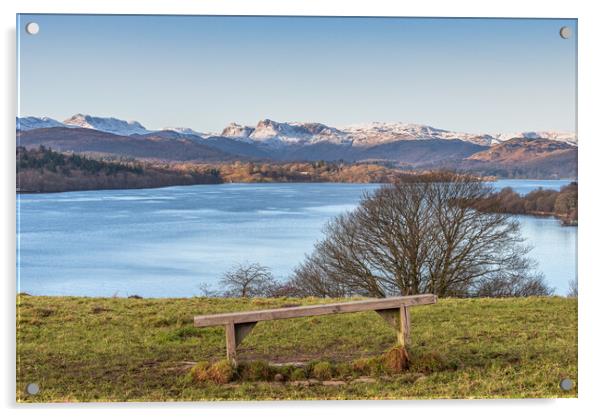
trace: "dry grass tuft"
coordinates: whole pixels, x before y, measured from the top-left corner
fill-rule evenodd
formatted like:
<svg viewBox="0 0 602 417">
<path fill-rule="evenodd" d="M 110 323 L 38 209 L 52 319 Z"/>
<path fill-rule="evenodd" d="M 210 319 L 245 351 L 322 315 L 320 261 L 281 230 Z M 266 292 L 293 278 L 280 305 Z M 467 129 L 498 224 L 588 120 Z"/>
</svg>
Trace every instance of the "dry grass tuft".
<svg viewBox="0 0 602 417">
<path fill-rule="evenodd" d="M 231 381 L 235 374 L 235 369 L 231 362 L 227 360 L 221 360 L 210 365 L 208 361 L 202 361 L 198 363 L 193 367 L 192 367 L 190 372 L 194 380 L 201 383 L 208 382 L 213 382 L 217 384 L 225 384 Z"/>
<path fill-rule="evenodd" d="M 314 377 L 320 380 L 327 380 L 332 378 L 333 371 L 330 363 L 325 361 L 316 363 L 312 367 L 311 372 Z"/>
<path fill-rule="evenodd" d="M 201 382 L 205 382 L 209 380 L 208 372 L 210 365 L 208 361 L 200 361 L 190 369 L 190 373 L 194 381 Z"/>
<path fill-rule="evenodd" d="M 383 355 L 382 360 L 383 366 L 385 370 L 391 373 L 399 373 L 405 370 L 409 369 L 410 362 L 408 352 L 403 346 L 397 346 L 390 349 Z"/>
<path fill-rule="evenodd" d="M 235 372 L 235 368 L 229 360 L 225 359 L 215 363 L 210 367 L 208 371 L 209 379 L 214 382 L 218 384 L 225 384 L 229 382 L 233 379 Z"/>
</svg>

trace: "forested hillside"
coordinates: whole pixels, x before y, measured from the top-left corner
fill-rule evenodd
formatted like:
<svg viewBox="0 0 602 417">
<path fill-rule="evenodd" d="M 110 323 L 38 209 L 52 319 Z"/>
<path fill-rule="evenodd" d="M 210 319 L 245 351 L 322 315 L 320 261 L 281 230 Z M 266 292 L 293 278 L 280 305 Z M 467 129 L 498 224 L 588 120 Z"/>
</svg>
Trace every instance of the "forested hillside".
<svg viewBox="0 0 602 417">
<path fill-rule="evenodd" d="M 174 185 L 211 184 L 222 182 L 218 171 L 203 167 L 181 171 L 168 167 L 155 166 L 134 161 L 103 161 L 76 154 L 66 154 L 55 152 L 48 148 L 41 146 L 36 149 L 26 149 L 18 146 L 16 153 L 17 161 L 17 191 L 22 192 L 53 192 L 83 190 L 133 188 L 144 188 Z"/>
</svg>

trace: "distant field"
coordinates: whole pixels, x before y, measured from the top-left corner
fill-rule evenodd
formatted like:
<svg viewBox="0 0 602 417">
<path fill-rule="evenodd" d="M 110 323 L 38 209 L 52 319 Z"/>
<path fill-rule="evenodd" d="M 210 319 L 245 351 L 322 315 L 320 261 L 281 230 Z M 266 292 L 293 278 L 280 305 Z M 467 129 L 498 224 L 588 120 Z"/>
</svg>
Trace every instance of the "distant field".
<svg viewBox="0 0 602 417">
<path fill-rule="evenodd" d="M 559 381 L 566 377 L 577 380 L 577 300 L 558 297 L 510 299 L 440 299 L 438 304 L 412 308 L 412 345 L 410 352 L 413 362 L 409 370 L 393 375 L 374 374 L 369 377 L 331 375 L 337 385 L 315 381 L 305 383 L 233 381 L 229 384 L 199 383 L 190 379 L 189 370 L 194 362 L 220 360 L 225 356 L 224 331 L 221 327 L 198 329 L 191 326 L 193 315 L 325 302 L 319 299 L 256 299 L 252 300 L 199 298 L 177 299 L 142 299 L 22 296 L 17 297 L 17 400 L 30 402 L 252 400 L 295 399 L 396 399 L 576 397 L 577 387 L 568 393 L 559 389 Z M 328 360 L 340 370 L 362 358 L 376 357 L 395 344 L 395 333 L 375 312 L 367 312 L 259 323 L 238 349 L 240 361 L 262 359 L 277 362 Z M 32 398 L 25 395 L 25 386 L 31 382 L 39 383 L 40 393 Z"/>
</svg>

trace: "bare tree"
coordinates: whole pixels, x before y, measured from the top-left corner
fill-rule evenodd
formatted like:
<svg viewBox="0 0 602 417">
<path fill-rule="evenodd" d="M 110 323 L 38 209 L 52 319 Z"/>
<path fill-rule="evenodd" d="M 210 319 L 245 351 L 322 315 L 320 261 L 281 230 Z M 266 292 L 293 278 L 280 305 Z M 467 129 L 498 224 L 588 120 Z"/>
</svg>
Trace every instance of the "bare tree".
<svg viewBox="0 0 602 417">
<path fill-rule="evenodd" d="M 224 292 L 224 296 L 229 297 L 270 297 L 275 289 L 279 287 L 271 272 L 268 268 L 257 263 L 247 263 L 237 265 L 225 273 L 220 281 L 220 285 L 225 288 Z"/>
<path fill-rule="evenodd" d="M 573 279 L 569 281 L 569 290 L 567 296 L 573 298 L 577 298 L 578 296 L 578 281 L 577 279 Z"/>
<path fill-rule="evenodd" d="M 337 217 L 327 224 L 324 239 L 316 244 L 314 252 L 296 269 L 291 282 L 302 290 L 317 296 L 330 296 L 360 294 L 378 297 L 431 293 L 443 296 L 468 296 L 484 294 L 486 288 L 496 288 L 495 296 L 526 295 L 530 293 L 542 294 L 550 292 L 540 277 L 532 273 L 533 264 L 525 257 L 529 249 L 522 245 L 519 223 L 504 213 L 484 213 L 473 209 L 474 201 L 486 198 L 493 190 L 484 183 L 472 177 L 450 172 L 416 176 L 397 183 L 385 185 L 372 194 L 365 195 L 355 210 Z"/>
<path fill-rule="evenodd" d="M 545 283 L 541 274 L 530 274 L 528 273 L 524 275 L 520 274 L 515 274 L 503 276 L 496 276 L 491 279 L 481 281 L 474 294 L 479 297 L 509 297 L 532 296 L 543 296 L 550 295 L 551 289 Z"/>
<path fill-rule="evenodd" d="M 219 291 L 214 290 L 210 284 L 206 283 L 201 283 L 197 286 L 200 291 L 200 295 L 203 297 L 219 297 L 220 295 Z"/>
<path fill-rule="evenodd" d="M 322 258 L 322 254 L 316 250 L 312 255 L 307 258 L 302 264 L 295 269 L 293 276 L 289 282 L 289 287 L 295 288 L 294 296 L 301 297 L 315 296 L 322 297 L 330 297 L 334 298 L 352 295 L 352 292 L 347 284 L 333 279 L 334 274 L 329 271 L 327 263 Z"/>
</svg>

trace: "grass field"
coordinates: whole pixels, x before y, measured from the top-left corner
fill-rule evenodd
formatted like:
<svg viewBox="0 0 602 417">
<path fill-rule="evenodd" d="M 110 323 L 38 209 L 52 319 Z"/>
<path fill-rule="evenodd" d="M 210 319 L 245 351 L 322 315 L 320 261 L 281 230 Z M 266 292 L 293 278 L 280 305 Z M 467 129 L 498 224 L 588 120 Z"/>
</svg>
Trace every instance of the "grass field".
<svg viewBox="0 0 602 417">
<path fill-rule="evenodd" d="M 358 373 L 356 365 L 366 358 L 376 358 L 395 344 L 395 333 L 375 312 L 345 314 L 259 323 L 238 349 L 240 361 L 307 362 L 314 373 L 321 366 L 332 367 L 320 378 L 310 375 L 306 381 L 251 381 L 239 378 L 227 384 L 194 381 L 189 370 L 198 361 L 218 361 L 225 356 L 224 330 L 220 327 L 199 329 L 192 326 L 193 315 L 326 302 L 319 299 L 255 299 L 251 300 L 199 298 L 177 299 L 148 299 L 20 296 L 17 301 L 17 400 L 24 402 L 251 400 L 298 399 L 399 399 L 576 397 L 577 387 L 567 393 L 559 388 L 560 379 L 567 377 L 577 381 L 577 300 L 559 297 L 508 299 L 440 299 L 437 304 L 412 308 L 412 344 L 410 351 L 412 362 L 409 370 L 391 374 L 369 367 Z M 40 393 L 34 396 L 25 395 L 25 386 L 31 382 L 39 383 Z M 317 360 L 330 362 L 316 367 Z"/>
</svg>

